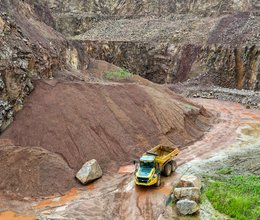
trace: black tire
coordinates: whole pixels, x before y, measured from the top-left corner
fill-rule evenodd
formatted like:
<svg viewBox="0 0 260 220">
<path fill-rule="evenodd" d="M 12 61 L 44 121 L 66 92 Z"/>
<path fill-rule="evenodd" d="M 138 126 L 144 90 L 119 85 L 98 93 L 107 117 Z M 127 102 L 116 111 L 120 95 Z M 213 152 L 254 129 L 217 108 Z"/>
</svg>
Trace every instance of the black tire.
<svg viewBox="0 0 260 220">
<path fill-rule="evenodd" d="M 159 187 L 161 184 L 161 177 L 159 173 L 158 175 L 158 179 L 155 185 L 157 186 L 155 187 Z"/>
<path fill-rule="evenodd" d="M 164 168 L 164 175 L 166 176 L 170 176 L 171 172 L 172 172 L 172 168 L 171 163 L 167 163 Z"/>
<path fill-rule="evenodd" d="M 177 170 L 177 165 L 176 161 L 173 160 L 171 164 L 171 171 L 174 172 L 175 172 L 176 168 Z"/>
</svg>

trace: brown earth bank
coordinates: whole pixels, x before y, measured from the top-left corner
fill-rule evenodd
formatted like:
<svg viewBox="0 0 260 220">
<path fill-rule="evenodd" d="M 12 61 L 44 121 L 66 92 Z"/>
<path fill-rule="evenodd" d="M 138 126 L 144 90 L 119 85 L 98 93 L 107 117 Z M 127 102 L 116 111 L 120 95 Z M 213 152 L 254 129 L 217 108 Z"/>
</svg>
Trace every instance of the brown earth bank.
<svg viewBox="0 0 260 220">
<path fill-rule="evenodd" d="M 157 144 L 175 144 L 184 146 L 198 139 L 209 129 L 212 118 L 203 107 L 192 103 L 179 96 L 167 89 L 149 82 L 139 77 L 134 77 L 133 82 L 117 83 L 119 82 L 88 83 L 77 81 L 67 81 L 57 80 L 37 81 L 35 90 L 26 101 L 24 107 L 17 115 L 11 126 L 5 130 L 1 137 L 3 139 L 9 139 L 17 147 L 1 148 L 0 166 L 1 165 L 0 179 L 7 179 L 1 184 L 2 190 L 20 194 L 24 196 L 49 195 L 56 192 L 63 192 L 71 186 L 77 184 L 73 177 L 74 173 L 89 159 L 97 159 L 104 171 L 116 171 L 119 166 L 131 163 L 131 159 L 136 159 L 145 151 Z M 7 178 L 5 173 L 9 174 Z"/>
</svg>

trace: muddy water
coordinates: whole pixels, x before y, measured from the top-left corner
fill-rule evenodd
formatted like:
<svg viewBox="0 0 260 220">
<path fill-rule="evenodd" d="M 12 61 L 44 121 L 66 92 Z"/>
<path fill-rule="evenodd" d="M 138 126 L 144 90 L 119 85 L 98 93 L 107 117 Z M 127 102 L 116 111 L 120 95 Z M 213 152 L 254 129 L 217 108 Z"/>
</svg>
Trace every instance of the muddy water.
<svg viewBox="0 0 260 220">
<path fill-rule="evenodd" d="M 79 219 L 157 219 L 164 209 L 165 204 L 174 184 L 178 181 L 180 175 L 176 173 L 170 177 L 162 179 L 162 184 L 160 188 L 152 187 L 147 188 L 143 187 L 138 187 L 134 185 L 132 173 L 135 168 L 131 165 L 125 167 L 121 167 L 117 173 L 111 173 L 107 174 L 97 181 L 89 186 L 71 190 L 64 197 L 52 197 L 32 205 L 30 213 L 36 216 L 41 215 L 54 215 L 69 217 Z M 184 164 L 195 159 L 201 159 L 211 157 L 212 154 L 230 146 L 242 135 L 250 135 L 250 138 L 259 139 L 260 131 L 260 111 L 247 109 L 239 104 L 214 100 L 196 99 L 196 102 L 205 106 L 205 107 L 219 115 L 217 124 L 200 140 L 182 150 L 177 159 L 179 165 Z"/>
<path fill-rule="evenodd" d="M 35 220 L 35 217 L 31 216 L 20 215 L 20 214 L 10 211 L 6 211 L 1 213 L 0 214 L 0 220 Z"/>
<path fill-rule="evenodd" d="M 202 105 L 206 108 L 219 114 L 218 123 L 200 140 L 189 146 L 183 150 L 181 155 L 178 159 L 178 164 L 180 165 L 188 162 L 194 159 L 201 159 L 209 157 L 213 153 L 222 149 L 226 147 L 235 141 L 238 135 L 236 131 L 239 126 L 241 126 L 249 121 L 254 122 L 260 122 L 260 110 L 247 109 L 243 106 L 237 103 L 227 102 L 217 100 L 197 99 L 196 102 Z"/>
</svg>

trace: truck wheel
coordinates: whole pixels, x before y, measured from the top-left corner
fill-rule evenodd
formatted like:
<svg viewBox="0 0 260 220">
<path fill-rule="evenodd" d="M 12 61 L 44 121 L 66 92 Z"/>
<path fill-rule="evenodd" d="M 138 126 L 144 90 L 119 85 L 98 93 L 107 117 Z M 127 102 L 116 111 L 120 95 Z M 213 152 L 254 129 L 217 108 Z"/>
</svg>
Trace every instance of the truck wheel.
<svg viewBox="0 0 260 220">
<path fill-rule="evenodd" d="M 169 164 L 166 164 L 164 168 L 164 172 L 165 176 L 170 176 L 171 172 L 172 172 L 172 168 L 171 163 L 167 163 Z"/>
<path fill-rule="evenodd" d="M 159 173 L 158 175 L 158 179 L 155 185 L 158 187 L 161 185 L 161 177 Z"/>
<path fill-rule="evenodd" d="M 171 164 L 171 171 L 174 172 L 175 172 L 176 168 L 177 170 L 177 165 L 176 161 L 173 160 Z"/>
</svg>

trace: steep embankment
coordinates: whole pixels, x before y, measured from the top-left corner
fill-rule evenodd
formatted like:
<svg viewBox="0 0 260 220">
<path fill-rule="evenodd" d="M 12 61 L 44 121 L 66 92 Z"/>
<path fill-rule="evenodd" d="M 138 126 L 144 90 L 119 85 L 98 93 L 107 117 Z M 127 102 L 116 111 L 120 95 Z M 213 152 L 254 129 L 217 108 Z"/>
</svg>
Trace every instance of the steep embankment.
<svg viewBox="0 0 260 220">
<path fill-rule="evenodd" d="M 206 110 L 201 107 L 188 102 L 184 99 L 165 89 L 131 83 L 125 84 L 90 84 L 67 82 L 57 82 L 54 86 L 40 81 L 37 84 L 37 88 L 29 98 L 23 109 L 17 116 L 12 125 L 2 134 L 2 138 L 11 139 L 15 145 L 24 146 L 40 146 L 50 151 L 61 154 L 72 168 L 78 169 L 87 160 L 95 158 L 100 162 L 103 168 L 108 169 L 112 168 L 111 163 L 116 165 L 115 169 L 119 164 L 128 163 L 134 158 L 137 157 L 151 146 L 159 143 L 185 145 L 199 138 L 208 127 Z"/>
<path fill-rule="evenodd" d="M 90 1 L 86 2 L 79 0 L 73 2 L 48 0 L 49 4 L 56 22 L 56 28 L 70 39 L 80 42 L 87 53 L 94 58 L 101 59 L 111 62 L 121 67 L 126 67 L 131 71 L 155 82 L 162 83 L 170 83 L 181 82 L 204 73 L 212 84 L 224 87 L 242 89 L 260 90 L 259 80 L 260 76 L 259 33 L 259 17 L 258 11 L 260 6 L 257 1 L 225 1 L 216 0 L 208 2 L 203 0 L 195 1 L 137 1 Z"/>
<path fill-rule="evenodd" d="M 30 174 L 31 181 L 27 181 L 27 185 L 21 184 L 14 184 L 8 185 L 5 181 L 1 186 L 4 193 L 8 190 L 13 193 L 18 192 L 22 195 L 46 195 L 56 192 L 64 192 L 72 185 L 77 184 L 73 177 L 74 173 L 88 160 L 96 158 L 104 171 L 116 171 L 119 166 L 131 163 L 131 160 L 136 159 L 153 145 L 160 144 L 177 144 L 183 146 L 200 138 L 210 126 L 211 117 L 203 107 L 193 104 L 165 88 L 153 84 L 136 76 L 134 82 L 122 83 L 111 82 L 95 83 L 87 83 L 80 81 L 59 80 L 37 81 L 35 90 L 27 99 L 23 108 L 17 115 L 12 125 L 3 132 L 0 138 L 11 140 L 16 147 L 8 148 L 0 148 L 0 167 L 11 165 L 12 169 L 6 169 L 9 174 L 7 180 L 24 183 L 26 182 L 25 178 Z M 0 178 L 4 178 L 6 172 L 0 172 Z M 70 183 L 65 186 L 63 182 Z M 25 158 L 26 153 L 29 157 Z M 45 178 L 44 182 L 40 181 Z"/>
</svg>

